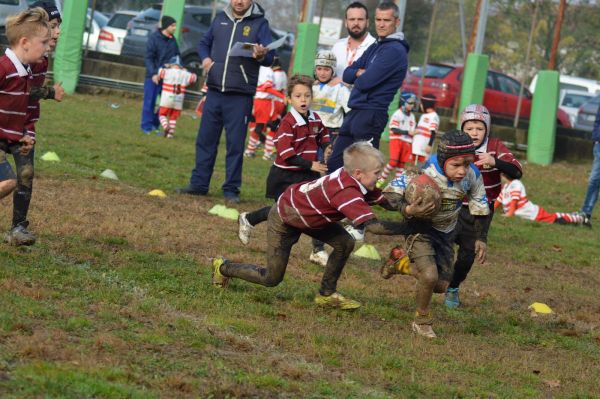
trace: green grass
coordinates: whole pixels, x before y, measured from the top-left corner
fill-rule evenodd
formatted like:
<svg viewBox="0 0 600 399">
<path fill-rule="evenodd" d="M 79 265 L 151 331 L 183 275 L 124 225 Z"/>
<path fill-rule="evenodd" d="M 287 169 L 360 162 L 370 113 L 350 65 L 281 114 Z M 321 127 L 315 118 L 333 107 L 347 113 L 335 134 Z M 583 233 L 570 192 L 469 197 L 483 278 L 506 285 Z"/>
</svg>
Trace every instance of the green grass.
<svg viewBox="0 0 600 399">
<path fill-rule="evenodd" d="M 489 237 L 489 261 L 476 266 L 461 290 L 464 307 L 454 311 L 444 309 L 440 295 L 435 297 L 432 306 L 440 339 L 430 342 L 409 333 L 414 310 L 414 280 L 408 277 L 380 280 L 375 263 L 351 259 L 339 283 L 340 291 L 363 302 L 363 308 L 351 313 L 322 310 L 312 304 L 323 269 L 307 263 L 310 244 L 304 237 L 293 251 L 286 278 L 279 286 L 270 289 L 235 280 L 225 292 L 211 288 L 209 258 L 218 255 L 264 264 L 265 226 L 257 228 L 247 248 L 237 242 L 236 223 L 207 214 L 209 208 L 223 200 L 220 188 L 224 173 L 222 144 L 209 197 L 195 199 L 173 194 L 174 188 L 187 184 L 194 161 L 194 142 L 199 120 L 183 114 L 174 141 L 139 134 L 140 101 L 109 97 L 76 95 L 59 104 L 45 101 L 38 133 L 35 186 L 30 219 L 39 242 L 31 248 L 0 247 L 0 397 L 14 398 L 291 397 L 316 398 L 480 398 L 599 397 L 600 305 L 596 289 L 600 250 L 594 230 L 564 226 L 544 225 L 496 215 Z M 584 195 L 589 164 L 572 165 L 561 163 L 546 167 L 526 165 L 524 179 L 530 199 L 551 211 L 577 210 Z M 259 159 L 245 160 L 241 210 L 250 210 L 270 202 L 264 198 L 264 182 L 270 165 Z M 532 318 L 527 307 L 534 301 L 548 303 L 556 314 Z M 368 237 L 383 256 L 394 244 L 393 238 Z M 1 229 L 9 229 L 10 201 L 3 200 Z M 46 151 L 56 151 L 63 161 L 49 164 L 38 159 Z M 117 172 L 119 183 L 97 177 L 107 167 Z M 161 199 L 144 195 L 153 188 L 164 189 L 169 197 Z M 395 214 L 377 210 L 381 217 L 398 218 Z M 560 381 L 560 388 L 550 388 L 548 381 Z M 109 107 L 114 101 L 122 104 L 117 110 Z"/>
</svg>

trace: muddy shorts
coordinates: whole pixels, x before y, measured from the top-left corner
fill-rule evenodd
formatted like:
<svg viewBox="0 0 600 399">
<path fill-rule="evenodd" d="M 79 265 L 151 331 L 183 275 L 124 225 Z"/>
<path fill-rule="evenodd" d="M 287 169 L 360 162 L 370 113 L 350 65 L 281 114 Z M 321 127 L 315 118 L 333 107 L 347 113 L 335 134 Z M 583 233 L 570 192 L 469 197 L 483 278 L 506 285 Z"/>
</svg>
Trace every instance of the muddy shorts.
<svg viewBox="0 0 600 399">
<path fill-rule="evenodd" d="M 434 258 L 438 273 L 439 279 L 450 282 L 453 274 L 454 254 L 453 246 L 454 236 L 453 232 L 445 233 L 438 231 L 434 229 L 430 229 L 427 233 L 421 234 L 415 234 L 407 236 L 398 236 L 400 245 L 407 251 L 408 255 L 413 263 L 418 257 L 430 256 Z"/>
<path fill-rule="evenodd" d="M 16 175 L 11 165 L 8 161 L 8 154 L 13 151 L 18 150 L 20 144 L 16 143 L 9 143 L 4 140 L 0 140 L 0 181 L 12 180 L 16 179 Z"/>
</svg>

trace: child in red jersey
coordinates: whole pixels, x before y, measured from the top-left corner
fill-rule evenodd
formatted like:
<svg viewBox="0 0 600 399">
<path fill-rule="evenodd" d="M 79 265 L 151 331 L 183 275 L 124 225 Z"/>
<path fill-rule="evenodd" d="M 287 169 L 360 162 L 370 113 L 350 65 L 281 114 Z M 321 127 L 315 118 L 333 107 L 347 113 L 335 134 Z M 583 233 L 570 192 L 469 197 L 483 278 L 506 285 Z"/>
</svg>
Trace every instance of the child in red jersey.
<svg viewBox="0 0 600 399">
<path fill-rule="evenodd" d="M 266 191 L 266 197 L 277 200 L 287 187 L 296 183 L 313 180 L 319 178 L 321 173 L 326 173 L 326 165 L 319 162 L 317 156 L 319 148 L 325 151 L 329 146 L 330 141 L 328 132 L 317 113 L 310 111 L 313 79 L 307 76 L 295 75 L 290 80 L 288 90 L 290 103 L 292 107 L 282 120 L 278 128 L 274 142 L 277 149 L 277 156 L 267 178 Z M 243 244 L 247 244 L 253 227 L 262 222 L 267 220 L 271 205 L 249 213 L 243 212 L 239 218 L 239 237 Z M 317 255 L 323 266 L 327 263 L 327 253 L 322 242 L 313 241 L 313 250 L 309 258 L 313 261 Z"/>
<path fill-rule="evenodd" d="M 577 212 L 564 213 L 560 212 L 550 213 L 540 206 L 535 204 L 528 200 L 525 187 L 519 179 L 514 179 L 503 173 L 502 178 L 504 185 L 499 195 L 494 204 L 494 209 L 502 207 L 506 217 L 516 216 L 525 219 L 545 223 L 568 224 L 572 224 L 580 226 L 587 225 L 589 222 L 588 217 Z"/>
<path fill-rule="evenodd" d="M 50 31 L 49 50 L 40 61 L 30 64 L 33 78 L 29 99 L 26 131 L 35 141 L 36 137 L 35 125 L 40 117 L 40 99 L 53 99 L 60 102 L 64 95 L 64 90 L 59 82 L 52 86 L 44 85 L 49 63 L 48 55 L 56 48 L 58 38 L 60 34 L 60 26 L 62 21 L 60 13 L 53 1 L 36 1 L 29 9 L 40 7 L 48 14 Z M 29 223 L 27 217 L 31 200 L 34 174 L 34 151 L 32 151 L 23 158 L 30 167 L 30 173 L 17 173 L 17 187 L 13 195 L 13 216 L 11 230 L 6 234 L 5 239 L 9 244 L 17 246 L 35 244 L 36 236 L 28 230 Z"/>
<path fill-rule="evenodd" d="M 479 170 L 483 179 L 490 211 L 485 228 L 483 239 L 487 240 L 487 232 L 493 217 L 493 205 L 501 190 L 501 172 L 515 179 L 521 178 L 522 172 L 521 164 L 498 138 L 490 137 L 491 125 L 491 117 L 486 107 L 478 104 L 473 104 L 466 107 L 461 116 L 461 129 L 471 137 L 475 146 L 476 157 L 475 164 Z M 458 246 L 457 255 L 452 280 L 446 293 L 445 305 L 450 308 L 455 308 L 460 305 L 459 292 L 459 286 L 466 278 L 475 260 L 475 246 L 476 236 L 474 228 L 474 218 L 469 211 L 468 204 L 463 202 L 455 232 L 455 242 Z"/>
<path fill-rule="evenodd" d="M 251 282 L 269 287 L 278 285 L 283 279 L 292 247 L 303 233 L 329 244 L 333 249 L 326 265 L 319 292 L 314 299 L 318 305 L 348 310 L 355 309 L 362 305 L 358 302 L 337 293 L 337 282 L 350 254 L 354 248 L 355 239 L 337 222 L 345 218 L 349 219 L 355 227 L 365 228 L 372 233 L 385 235 L 406 234 L 413 232 L 415 228 L 407 222 L 392 222 L 378 221 L 369 204 L 378 204 L 385 207 L 389 207 L 380 190 L 374 187 L 385 163 L 383 156 L 379 151 L 366 142 L 356 142 L 343 151 L 344 167 L 313 181 L 291 185 L 279 198 L 276 204 L 270 210 L 268 217 L 266 267 L 248 264 L 235 263 L 220 257 L 213 260 L 213 285 L 224 288 L 228 283 L 230 278 L 235 277 Z M 420 213 L 422 204 L 408 205 Z"/>
<path fill-rule="evenodd" d="M 33 172 L 31 152 L 36 139 L 27 129 L 32 114 L 28 113 L 29 95 L 32 85 L 33 77 L 29 64 L 40 62 L 48 50 L 50 38 L 50 33 L 47 13 L 42 9 L 37 8 L 24 11 L 14 16 L 8 17 L 6 21 L 6 35 L 10 45 L 0 60 L 0 198 L 7 196 L 22 182 L 27 181 L 31 184 L 31 177 Z M 16 176 L 7 158 L 8 153 L 13 156 L 17 172 Z"/>
</svg>

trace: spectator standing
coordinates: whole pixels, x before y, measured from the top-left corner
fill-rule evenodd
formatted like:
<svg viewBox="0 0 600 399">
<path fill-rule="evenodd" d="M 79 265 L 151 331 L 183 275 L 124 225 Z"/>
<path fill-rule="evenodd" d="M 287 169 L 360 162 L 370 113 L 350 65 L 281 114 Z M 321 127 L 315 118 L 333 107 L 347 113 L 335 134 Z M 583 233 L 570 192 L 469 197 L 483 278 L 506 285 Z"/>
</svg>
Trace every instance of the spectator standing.
<svg viewBox="0 0 600 399">
<path fill-rule="evenodd" d="M 378 149 L 381 135 L 387 123 L 389 105 L 402 84 L 407 71 L 408 61 L 407 55 L 409 48 L 402 32 L 395 32 L 400 22 L 399 10 L 396 4 L 390 1 L 383 1 L 377 6 L 375 16 L 376 30 L 379 37 L 376 43 L 370 46 L 359 59 L 344 71 L 343 79 L 345 83 L 353 84 L 348 106 L 351 110 L 345 118 L 337 139 L 333 146 L 333 151 L 328 162 L 328 168 L 330 172 L 336 170 L 343 165 L 342 155 L 345 148 L 357 141 L 367 141 Z"/>
<path fill-rule="evenodd" d="M 368 47 L 377 41 L 368 31 L 369 24 L 367 7 L 362 2 L 353 2 L 345 9 L 345 26 L 348 32 L 348 37 L 338 40 L 331 49 L 336 57 L 337 63 L 335 70 L 335 77 L 330 84 L 334 86 L 341 83 L 344 70 L 354 62 L 360 58 Z"/>
<path fill-rule="evenodd" d="M 586 217 L 586 226 L 591 227 L 591 218 L 593 209 L 598 200 L 600 189 L 600 106 L 596 115 L 592 134 L 593 146 L 593 161 L 586 196 L 581 209 L 581 214 Z"/>
<path fill-rule="evenodd" d="M 226 202 L 239 203 L 244 148 L 248 124 L 252 111 L 253 99 L 256 89 L 260 65 L 269 66 L 273 60 L 273 54 L 265 47 L 270 43 L 272 38 L 268 22 L 264 16 L 264 11 L 261 6 L 251 0 L 230 0 L 230 4 L 215 17 L 209 29 L 200 41 L 199 50 L 203 70 L 208 72 L 207 79 L 208 91 L 196 143 L 196 164 L 187 187 L 179 188 L 177 192 L 194 195 L 204 195 L 208 193 L 222 130 L 225 126 L 227 147 L 226 162 L 226 177 L 222 187 Z M 252 57 L 230 56 L 230 49 L 236 42 L 252 43 Z"/>
<path fill-rule="evenodd" d="M 175 56 L 180 56 L 179 49 L 174 34 L 176 30 L 176 22 L 174 18 L 165 15 L 161 19 L 159 28 L 149 36 L 146 47 L 145 60 L 146 73 L 144 83 L 144 94 L 141 121 L 141 129 L 144 134 L 148 134 L 159 129 L 159 119 L 158 112 L 155 108 L 157 96 L 161 91 L 162 87 L 159 75 L 159 68 L 166 64 Z"/>
</svg>

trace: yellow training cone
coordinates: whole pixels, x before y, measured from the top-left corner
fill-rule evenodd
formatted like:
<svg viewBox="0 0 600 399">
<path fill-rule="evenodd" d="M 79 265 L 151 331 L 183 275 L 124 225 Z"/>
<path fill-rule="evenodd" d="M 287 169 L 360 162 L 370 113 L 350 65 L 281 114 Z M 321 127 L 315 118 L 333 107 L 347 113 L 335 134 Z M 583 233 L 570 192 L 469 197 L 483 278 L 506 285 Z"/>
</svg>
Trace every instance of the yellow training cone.
<svg viewBox="0 0 600 399">
<path fill-rule="evenodd" d="M 218 215 L 224 218 L 237 221 L 239 216 L 239 213 L 237 209 L 231 208 L 227 208 L 227 207 Z"/>
<path fill-rule="evenodd" d="M 219 215 L 220 217 L 221 212 L 225 210 L 226 208 L 225 206 L 221 204 L 216 204 L 218 205 L 215 205 L 207 212 L 214 215 Z"/>
<path fill-rule="evenodd" d="M 545 314 L 549 314 L 553 313 L 553 310 L 547 305 L 543 303 L 540 303 L 536 302 L 527 307 L 537 313 Z"/>
<path fill-rule="evenodd" d="M 161 197 L 159 198 L 164 198 L 167 196 L 164 191 L 163 191 L 159 189 L 154 189 L 148 193 L 148 195 L 152 196 Z"/>
<path fill-rule="evenodd" d="M 381 258 L 378 252 L 374 246 L 369 244 L 363 244 L 358 250 L 354 252 L 354 256 L 361 257 L 374 260 L 381 260 Z"/>
<path fill-rule="evenodd" d="M 60 162 L 60 158 L 59 157 L 55 152 L 49 151 L 42 155 L 40 159 L 44 160 L 45 161 L 56 162 Z"/>
</svg>

